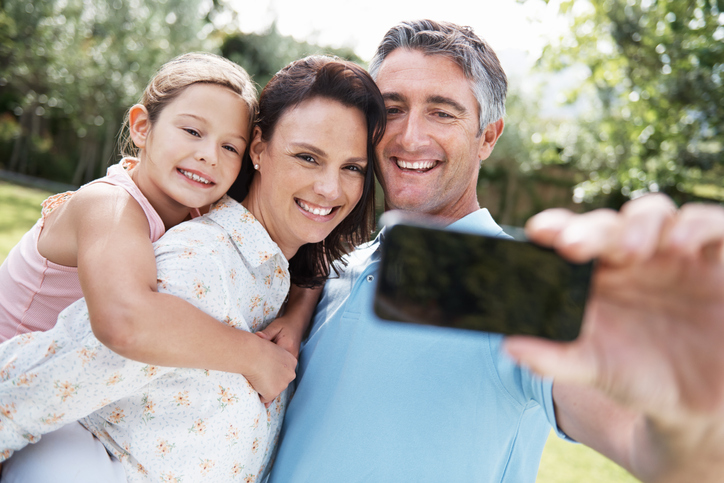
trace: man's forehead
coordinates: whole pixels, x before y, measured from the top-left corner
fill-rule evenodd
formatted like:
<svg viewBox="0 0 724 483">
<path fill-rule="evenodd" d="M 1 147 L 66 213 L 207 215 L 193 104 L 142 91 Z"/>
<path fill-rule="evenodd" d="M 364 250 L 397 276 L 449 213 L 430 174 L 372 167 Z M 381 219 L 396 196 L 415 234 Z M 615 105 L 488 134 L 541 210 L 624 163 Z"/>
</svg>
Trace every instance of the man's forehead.
<svg viewBox="0 0 724 483">
<path fill-rule="evenodd" d="M 469 82 L 462 69 L 455 61 L 448 56 L 440 54 L 429 54 L 413 49 L 398 48 L 390 53 L 381 63 L 376 80 L 381 89 L 386 84 L 394 82 L 439 82 L 463 84 Z"/>
<path fill-rule="evenodd" d="M 386 100 L 397 101 L 409 100 L 412 96 L 427 101 L 434 102 L 442 98 L 458 99 L 463 98 L 475 102 L 472 84 L 458 64 L 448 56 L 440 54 L 429 54 L 416 50 L 399 48 L 389 54 L 381 64 L 376 81 L 379 88 Z"/>
</svg>

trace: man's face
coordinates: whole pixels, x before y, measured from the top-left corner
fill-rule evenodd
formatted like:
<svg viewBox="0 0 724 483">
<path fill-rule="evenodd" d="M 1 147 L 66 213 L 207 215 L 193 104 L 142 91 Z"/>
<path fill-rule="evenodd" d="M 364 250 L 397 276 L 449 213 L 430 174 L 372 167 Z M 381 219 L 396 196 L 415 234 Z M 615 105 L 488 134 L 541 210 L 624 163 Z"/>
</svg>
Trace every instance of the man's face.
<svg viewBox="0 0 724 483">
<path fill-rule="evenodd" d="M 386 209 L 398 209 L 458 219 L 479 208 L 476 191 L 480 160 L 488 157 L 502 129 L 502 121 L 492 124 L 479 136 L 479 111 L 469 81 L 456 63 L 443 55 L 425 55 L 419 51 L 399 48 L 388 55 L 381 66 L 376 81 L 384 97 L 387 111 L 387 129 L 377 151 L 379 161 L 378 173 L 385 195 Z"/>
</svg>

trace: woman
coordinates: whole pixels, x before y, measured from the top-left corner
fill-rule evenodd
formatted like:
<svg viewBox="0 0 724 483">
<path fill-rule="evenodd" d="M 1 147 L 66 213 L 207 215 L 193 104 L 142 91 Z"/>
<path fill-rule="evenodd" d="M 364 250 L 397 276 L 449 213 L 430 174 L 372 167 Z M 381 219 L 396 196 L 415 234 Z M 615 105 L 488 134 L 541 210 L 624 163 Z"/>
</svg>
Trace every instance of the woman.
<svg viewBox="0 0 724 483">
<path fill-rule="evenodd" d="M 384 129 L 384 102 L 372 79 L 355 64 L 324 57 L 311 57 L 290 64 L 273 78 L 261 94 L 259 116 L 236 193 L 242 193 L 242 203 L 226 196 L 204 216 L 171 229 L 155 245 L 159 290 L 182 297 L 227 324 L 253 333 L 271 322 L 284 302 L 290 282 L 310 286 L 318 285 L 328 275 L 330 262 L 367 237 L 373 224 L 373 176 L 374 148 Z M 157 367 L 128 360 L 108 350 L 92 334 L 83 299 L 65 310 L 53 330 L 16 337 L 0 346 L 3 381 L 0 386 L 0 442 L 7 454 L 66 423 L 79 419 L 120 462 L 127 481 L 188 480 L 226 481 L 238 477 L 251 482 L 263 477 L 272 455 L 288 395 L 285 391 L 267 408 L 246 378 L 234 373 Z M 265 354 L 279 354 L 265 349 L 264 338 L 251 338 L 239 351 L 251 373 L 264 377 Z M 2 477 L 10 480 L 12 474 L 29 479 L 45 477 L 40 473 L 28 474 L 50 458 L 44 457 L 9 459 Z M 71 446 L 60 441 L 53 446 L 64 448 L 82 466 Z M 108 481 L 109 475 L 89 475 L 89 481 Z M 48 469 L 56 482 L 60 476 L 57 468 Z"/>
</svg>

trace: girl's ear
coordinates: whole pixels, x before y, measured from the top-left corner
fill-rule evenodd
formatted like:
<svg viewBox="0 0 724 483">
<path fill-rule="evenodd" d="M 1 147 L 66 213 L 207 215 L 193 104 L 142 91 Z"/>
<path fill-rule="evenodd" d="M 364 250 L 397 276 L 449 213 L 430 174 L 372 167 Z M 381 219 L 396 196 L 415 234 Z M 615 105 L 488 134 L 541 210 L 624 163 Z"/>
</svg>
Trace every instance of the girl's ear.
<svg viewBox="0 0 724 483">
<path fill-rule="evenodd" d="M 135 104 L 129 111 L 129 124 L 130 136 L 137 148 L 141 149 L 145 148 L 150 130 L 150 121 L 147 109 L 142 104 Z"/>
<path fill-rule="evenodd" d="M 266 142 L 262 140 L 261 130 L 257 125 L 253 131 L 252 136 L 252 140 L 250 146 L 249 153 L 253 164 L 256 170 L 260 170 L 260 160 L 262 154 L 266 148 Z"/>
</svg>

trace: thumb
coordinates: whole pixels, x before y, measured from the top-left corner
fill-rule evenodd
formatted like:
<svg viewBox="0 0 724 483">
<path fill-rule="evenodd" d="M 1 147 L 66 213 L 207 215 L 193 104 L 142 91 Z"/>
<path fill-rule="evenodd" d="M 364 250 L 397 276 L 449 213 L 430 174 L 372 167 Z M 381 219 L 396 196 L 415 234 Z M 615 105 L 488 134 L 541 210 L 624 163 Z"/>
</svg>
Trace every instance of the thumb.
<svg viewBox="0 0 724 483">
<path fill-rule="evenodd" d="M 267 340 L 271 340 L 271 336 L 263 331 L 259 331 L 255 332 L 256 335 L 263 339 Z"/>
<path fill-rule="evenodd" d="M 567 343 L 555 342 L 548 340 L 524 336 L 510 336 L 504 341 L 503 348 L 517 363 L 524 365 L 542 376 L 553 377 L 562 382 L 582 384 L 590 384 L 595 378 L 595 364 L 589 352 L 580 351 L 580 345 L 575 342 Z"/>
</svg>

